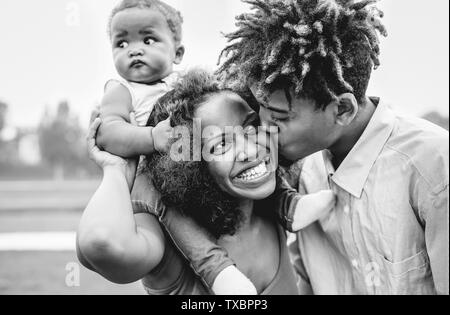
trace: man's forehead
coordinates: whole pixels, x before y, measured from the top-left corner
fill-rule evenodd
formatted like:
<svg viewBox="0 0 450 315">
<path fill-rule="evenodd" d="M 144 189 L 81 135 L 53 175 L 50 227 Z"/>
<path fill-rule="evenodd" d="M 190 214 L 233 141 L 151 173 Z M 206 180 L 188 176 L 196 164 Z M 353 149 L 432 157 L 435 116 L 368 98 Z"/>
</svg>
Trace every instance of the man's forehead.
<svg viewBox="0 0 450 315">
<path fill-rule="evenodd" d="M 270 94 L 268 97 L 264 98 L 258 97 L 257 89 L 256 85 L 254 85 L 250 88 L 255 98 L 258 102 L 260 106 L 268 110 L 280 113 L 285 113 L 290 111 L 292 107 L 291 99 L 285 90 L 277 90 Z"/>
</svg>

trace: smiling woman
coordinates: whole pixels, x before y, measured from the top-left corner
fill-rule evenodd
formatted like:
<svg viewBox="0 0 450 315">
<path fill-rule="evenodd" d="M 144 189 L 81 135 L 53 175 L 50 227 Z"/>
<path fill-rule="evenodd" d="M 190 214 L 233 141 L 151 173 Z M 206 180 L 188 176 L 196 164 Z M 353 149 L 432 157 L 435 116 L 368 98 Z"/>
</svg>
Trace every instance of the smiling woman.
<svg viewBox="0 0 450 315">
<path fill-rule="evenodd" d="M 253 141 L 259 122 L 257 114 L 237 95 L 229 91 L 220 90 L 218 83 L 211 75 L 201 71 L 194 71 L 185 76 L 175 89 L 160 100 L 149 120 L 150 127 L 160 121 L 172 117 L 171 122 L 173 126 L 183 126 L 191 130 L 189 143 L 195 143 L 193 130 L 195 118 L 200 120 L 203 129 L 202 150 L 204 152 L 202 161 L 189 160 L 180 162 L 173 159 L 170 153 L 152 155 L 147 157 L 146 162 L 147 170 L 161 194 L 163 203 L 174 208 L 178 208 L 195 219 L 217 237 L 226 234 L 235 232 L 243 214 L 238 209 L 240 199 L 262 200 L 268 197 L 275 190 L 275 165 L 267 146 L 271 144 L 259 141 L 257 146 Z M 167 108 L 167 104 L 176 104 L 175 108 Z M 234 134 L 227 134 L 230 130 Z M 190 151 L 195 149 L 192 145 Z"/>
</svg>

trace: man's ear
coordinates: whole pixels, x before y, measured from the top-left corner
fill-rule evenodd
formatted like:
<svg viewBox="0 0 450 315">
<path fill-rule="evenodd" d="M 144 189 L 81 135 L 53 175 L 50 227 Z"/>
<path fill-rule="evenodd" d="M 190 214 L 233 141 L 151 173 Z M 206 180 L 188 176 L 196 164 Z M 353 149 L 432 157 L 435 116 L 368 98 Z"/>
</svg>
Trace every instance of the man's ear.
<svg viewBox="0 0 450 315">
<path fill-rule="evenodd" d="M 355 118 L 359 110 L 359 106 L 357 101 L 354 95 L 350 93 L 340 94 L 336 103 L 337 107 L 336 113 L 336 124 L 343 126 L 347 126 L 351 124 Z"/>
<path fill-rule="evenodd" d="M 174 64 L 178 65 L 182 62 L 184 55 L 185 51 L 185 47 L 182 45 L 180 45 L 177 49 L 175 53 L 176 53 L 174 61 Z"/>
</svg>

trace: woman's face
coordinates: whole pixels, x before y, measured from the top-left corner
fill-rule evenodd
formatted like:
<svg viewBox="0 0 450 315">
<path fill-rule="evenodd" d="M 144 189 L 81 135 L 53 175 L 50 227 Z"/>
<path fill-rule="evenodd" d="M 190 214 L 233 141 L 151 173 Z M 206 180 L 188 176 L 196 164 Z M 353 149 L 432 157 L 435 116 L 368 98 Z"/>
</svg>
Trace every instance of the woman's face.
<svg viewBox="0 0 450 315">
<path fill-rule="evenodd" d="M 274 143 L 265 133 L 257 133 L 260 122 L 258 114 L 252 110 L 244 100 L 236 94 L 231 92 L 223 92 L 209 97 L 207 101 L 196 110 L 195 117 L 201 119 L 202 129 L 203 158 L 207 161 L 209 172 L 222 190 L 232 196 L 241 200 L 245 199 L 260 200 L 267 198 L 274 192 L 276 183 L 275 173 L 277 164 L 273 147 Z"/>
</svg>

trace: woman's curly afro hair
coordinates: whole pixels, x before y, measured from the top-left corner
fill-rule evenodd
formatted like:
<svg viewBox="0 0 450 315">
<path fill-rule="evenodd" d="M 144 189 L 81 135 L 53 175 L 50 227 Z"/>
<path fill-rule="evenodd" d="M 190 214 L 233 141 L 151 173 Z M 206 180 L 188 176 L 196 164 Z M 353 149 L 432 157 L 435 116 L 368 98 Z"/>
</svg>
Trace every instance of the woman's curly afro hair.
<svg viewBox="0 0 450 315">
<path fill-rule="evenodd" d="M 236 231 L 241 220 L 241 212 L 238 208 L 238 201 L 221 190 L 210 174 L 205 161 L 175 161 L 171 158 L 170 153 L 156 153 L 146 157 L 143 171 L 153 182 L 156 188 L 161 194 L 163 203 L 168 207 L 172 207 L 195 220 L 217 238 L 223 235 L 233 235 Z M 191 143 L 193 143 L 193 120 L 196 109 L 207 101 L 209 97 L 215 94 L 225 92 L 220 87 L 218 82 L 214 76 L 202 70 L 191 70 L 178 82 L 173 90 L 158 100 L 148 122 L 148 126 L 155 126 L 160 122 L 171 117 L 171 126 L 186 126 L 190 131 Z"/>
</svg>

